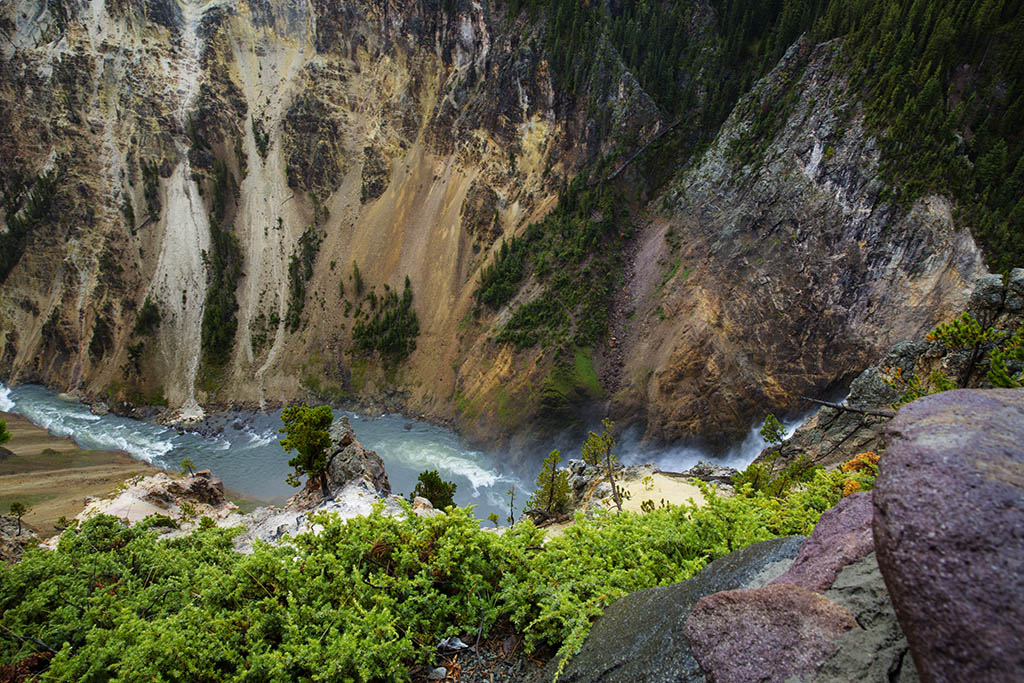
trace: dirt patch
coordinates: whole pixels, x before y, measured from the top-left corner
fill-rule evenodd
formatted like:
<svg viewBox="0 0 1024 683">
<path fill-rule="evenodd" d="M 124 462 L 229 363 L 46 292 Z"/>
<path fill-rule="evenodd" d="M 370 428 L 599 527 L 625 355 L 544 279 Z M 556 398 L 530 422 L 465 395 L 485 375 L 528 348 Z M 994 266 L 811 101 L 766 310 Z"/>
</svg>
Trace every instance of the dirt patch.
<svg viewBox="0 0 1024 683">
<path fill-rule="evenodd" d="M 14 414 L 0 413 L 0 417 L 6 421 L 12 438 L 5 446 L 12 454 L 0 461 L 0 510 L 5 511 L 13 501 L 23 502 L 32 508 L 23 519 L 24 523 L 37 531 L 44 538 L 55 533 L 54 523 L 62 516 L 71 519 L 84 508 L 86 496 L 107 496 L 124 480 L 132 476 L 152 474 L 161 470 L 120 451 L 98 451 L 82 450 L 68 438 L 56 436 Z"/>
</svg>

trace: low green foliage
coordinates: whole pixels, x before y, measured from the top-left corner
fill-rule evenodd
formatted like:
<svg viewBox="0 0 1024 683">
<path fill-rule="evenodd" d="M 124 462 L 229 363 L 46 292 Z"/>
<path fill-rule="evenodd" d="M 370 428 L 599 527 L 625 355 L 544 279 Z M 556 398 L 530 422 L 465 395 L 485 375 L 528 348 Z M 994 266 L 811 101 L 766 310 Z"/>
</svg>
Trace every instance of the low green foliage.
<svg viewBox="0 0 1024 683">
<path fill-rule="evenodd" d="M 269 149 L 270 136 L 269 132 L 265 130 L 263 118 L 252 115 L 251 120 L 254 138 L 260 158 L 265 160 Z"/>
<path fill-rule="evenodd" d="M 133 328 L 133 334 L 139 336 L 147 336 L 152 334 L 159 326 L 161 321 L 161 317 L 158 306 L 154 301 L 147 296 L 137 315 Z"/>
<path fill-rule="evenodd" d="M 288 308 L 285 318 L 285 322 L 288 329 L 293 332 L 297 331 L 301 324 L 301 317 L 304 307 L 307 294 L 306 286 L 313 275 L 315 261 L 318 255 L 323 236 L 314 223 L 307 228 L 299 239 L 298 243 L 290 258 L 289 267 L 289 293 Z"/>
<path fill-rule="evenodd" d="M 431 661 L 437 640 L 451 634 L 487 632 L 505 618 L 523 635 L 529 651 L 543 644 L 558 648 L 560 658 L 577 651 L 594 619 L 608 604 L 632 591 L 687 579 L 710 561 L 752 543 L 777 536 L 808 533 L 822 512 L 839 501 L 843 473 L 816 472 L 814 479 L 780 500 L 745 488 L 738 497 L 724 498 L 704 485 L 705 506 L 664 507 L 645 514 L 599 515 L 591 521 L 581 518 L 561 536 L 542 544 L 543 532 L 526 521 L 500 535 L 484 531 L 468 509 L 455 508 L 438 517 L 372 515 L 343 521 L 330 514 L 315 517 L 322 530 L 277 547 L 258 543 L 250 556 L 232 551 L 231 530 L 207 527 L 182 538 L 161 542 L 141 527 L 127 528 L 115 517 L 99 516 L 64 534 L 56 552 L 30 551 L 21 563 L 3 572 L 0 582 L 0 609 L 6 627 L 58 649 L 46 674 L 58 681 L 126 677 L 141 680 L 293 680 L 319 677 L 362 681 L 407 679 L 409 665 Z M 0 659 L 22 661 L 35 650 L 30 643 L 0 640 Z"/>
<path fill-rule="evenodd" d="M 883 371 L 883 380 L 900 394 L 899 398 L 891 404 L 895 408 L 927 395 L 954 389 L 975 386 L 983 371 L 985 380 L 994 387 L 1013 388 L 1024 386 L 1024 323 L 1014 332 L 983 325 L 970 314 L 966 312 L 951 322 L 938 325 L 926 338 L 941 345 L 945 353 L 961 354 L 963 358 L 962 370 L 954 382 L 943 370 L 936 368 L 928 377 L 922 378 L 916 373 L 904 374 L 901 368 L 888 368 Z"/>
<path fill-rule="evenodd" d="M 581 173 L 560 193 L 557 207 L 538 223 L 531 224 L 522 236 L 503 243 L 492 263 L 482 269 L 476 295 L 478 305 L 497 309 L 511 301 L 531 272 L 544 286 L 538 296 L 518 306 L 496 337 L 499 343 L 510 343 L 521 349 L 539 345 L 555 347 L 556 352 L 570 352 L 573 347 L 592 347 L 607 334 L 609 303 L 621 276 L 620 248 L 630 229 L 621 224 L 621 199 L 615 189 L 605 182 L 591 186 L 588 173 Z"/>
<path fill-rule="evenodd" d="M 822 468 L 803 455 L 799 456 L 792 462 L 780 470 L 777 465 L 781 457 L 780 451 L 776 450 L 762 458 L 760 463 L 753 463 L 733 477 L 733 485 L 738 489 L 748 486 L 751 491 L 762 493 L 767 496 L 777 498 L 784 496 L 793 488 L 810 482 Z M 760 429 L 760 434 L 767 445 L 779 445 L 785 440 L 785 427 L 773 413 L 769 413 Z"/>
<path fill-rule="evenodd" d="M 11 439 L 11 435 L 7 428 L 6 421 L 0 418 L 0 445 L 1 445 L 7 442 Z"/>
<path fill-rule="evenodd" d="M 454 505 L 454 497 L 457 487 L 456 483 L 444 481 L 436 470 L 427 470 L 419 474 L 417 482 L 409 497 L 410 502 L 416 497 L 423 497 L 430 501 L 435 508 L 442 510 Z"/>
<path fill-rule="evenodd" d="M 113 346 L 113 327 L 108 315 L 102 314 L 97 317 L 94 325 L 89 347 L 89 355 L 94 362 L 102 359 Z"/>
<path fill-rule="evenodd" d="M 1017 388 L 1024 387 L 1024 325 L 1021 325 L 1015 333 L 1007 339 L 1005 343 L 992 350 L 989 356 L 989 364 L 986 376 L 989 382 L 999 388 Z M 1011 367 L 1014 363 L 1016 367 L 1016 373 Z"/>
<path fill-rule="evenodd" d="M 204 258 L 207 271 L 207 287 L 202 321 L 201 342 L 204 362 L 213 373 L 226 364 L 233 348 L 238 325 L 237 314 L 238 307 L 236 293 L 242 273 L 243 257 L 237 238 L 231 227 L 224 224 L 230 204 L 234 201 L 237 187 L 234 177 L 223 161 L 218 160 L 214 163 L 211 192 L 210 231 L 211 236 L 210 251 Z"/>
<path fill-rule="evenodd" d="M 144 198 L 146 202 L 148 216 L 149 220 L 154 221 L 158 219 L 161 206 L 159 195 L 159 164 L 157 160 L 148 160 L 143 159 L 140 163 L 143 179 Z"/>
<path fill-rule="evenodd" d="M 31 233 L 52 217 L 52 210 L 58 188 L 58 177 L 55 171 L 44 172 L 32 178 L 15 170 L 6 178 L 0 178 L 4 182 L 0 188 L 7 227 L 6 231 L 0 233 L 0 285 L 4 282 L 11 271 L 20 259 L 27 245 Z"/>
</svg>

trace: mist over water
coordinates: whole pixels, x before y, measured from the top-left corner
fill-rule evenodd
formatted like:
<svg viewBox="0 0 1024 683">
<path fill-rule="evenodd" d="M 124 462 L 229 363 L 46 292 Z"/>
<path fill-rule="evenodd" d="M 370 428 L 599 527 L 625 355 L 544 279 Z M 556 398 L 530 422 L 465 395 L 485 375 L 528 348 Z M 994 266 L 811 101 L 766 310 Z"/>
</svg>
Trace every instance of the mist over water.
<svg viewBox="0 0 1024 683">
<path fill-rule="evenodd" d="M 653 463 L 666 472 L 681 472 L 689 469 L 702 460 L 741 470 L 748 466 L 761 452 L 767 446 L 760 433 L 761 423 L 753 425 L 743 441 L 727 449 L 724 453 L 711 456 L 707 450 L 694 446 L 671 447 L 653 450 L 640 447 L 636 439 L 627 434 L 621 441 L 619 448 L 620 459 L 627 464 Z M 784 425 L 786 438 L 792 435 L 796 428 L 808 418 L 812 412 L 780 421 Z"/>
<path fill-rule="evenodd" d="M 289 455 L 279 446 L 280 410 L 267 413 L 243 413 L 213 438 L 149 422 L 110 415 L 99 417 L 76 400 L 65 400 L 40 385 L 25 385 L 10 389 L 0 383 L 0 411 L 16 413 L 58 435 L 70 437 L 83 449 L 123 450 L 136 458 L 177 472 L 184 457 L 192 458 L 198 469 L 210 469 L 233 491 L 263 501 L 281 503 L 297 491 L 286 483 Z M 476 515 L 482 519 L 494 511 L 503 522 L 508 512 L 508 488 L 515 487 L 517 515 L 533 488 L 539 462 L 523 464 L 523 471 L 510 471 L 499 456 L 468 448 L 455 432 L 394 414 L 374 418 L 336 410 L 336 416 L 347 415 L 360 443 L 382 456 L 394 493 L 407 494 L 413 489 L 420 471 L 436 469 L 442 478 L 457 483 L 456 504 L 476 506 Z M 744 441 L 717 458 L 697 447 L 656 450 L 642 449 L 626 435 L 615 450 L 625 464 L 653 463 L 666 471 L 684 471 L 703 459 L 741 469 L 757 456 L 764 446 L 756 424 Z M 565 460 L 580 457 L 579 444 L 562 452 Z M 788 435 L 803 419 L 784 421 Z"/>
</svg>

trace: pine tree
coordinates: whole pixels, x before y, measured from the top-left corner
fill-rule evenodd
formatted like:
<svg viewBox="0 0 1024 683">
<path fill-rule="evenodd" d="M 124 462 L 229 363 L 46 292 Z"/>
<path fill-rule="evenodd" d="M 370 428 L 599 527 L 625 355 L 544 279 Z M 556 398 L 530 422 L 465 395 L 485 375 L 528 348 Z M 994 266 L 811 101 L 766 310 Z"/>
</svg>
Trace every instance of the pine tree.
<svg viewBox="0 0 1024 683">
<path fill-rule="evenodd" d="M 537 479 L 536 490 L 526 505 L 528 509 L 542 511 L 549 515 L 555 515 L 563 513 L 568 509 L 569 501 L 569 492 L 568 473 L 563 470 L 558 470 L 557 466 L 561 459 L 559 449 L 554 449 L 544 460 L 541 471 Z"/>
<path fill-rule="evenodd" d="M 610 433 L 615 423 L 606 417 L 602 422 L 604 429 L 601 435 L 591 431 L 582 447 L 582 458 L 586 463 L 596 467 L 603 467 L 606 475 L 611 486 L 613 499 L 619 512 L 622 511 L 622 499 L 614 478 L 614 470 L 617 463 L 617 458 L 611 451 L 615 444 L 615 439 Z"/>
<path fill-rule="evenodd" d="M 331 442 L 329 431 L 330 426 L 333 421 L 333 414 L 330 407 L 326 405 L 313 408 L 303 405 L 286 407 L 280 416 L 285 426 L 278 431 L 287 435 L 280 443 L 287 453 L 295 449 L 296 455 L 287 463 L 295 470 L 287 476 L 288 483 L 293 486 L 298 486 L 300 482 L 299 477 L 305 475 L 319 482 L 325 499 L 330 497 L 327 478 L 328 452 Z"/>
<path fill-rule="evenodd" d="M 26 504 L 19 502 L 12 502 L 10 505 L 10 514 L 16 517 L 18 521 L 18 528 L 17 535 L 20 536 L 22 529 L 22 517 L 29 512 L 30 508 Z"/>
</svg>

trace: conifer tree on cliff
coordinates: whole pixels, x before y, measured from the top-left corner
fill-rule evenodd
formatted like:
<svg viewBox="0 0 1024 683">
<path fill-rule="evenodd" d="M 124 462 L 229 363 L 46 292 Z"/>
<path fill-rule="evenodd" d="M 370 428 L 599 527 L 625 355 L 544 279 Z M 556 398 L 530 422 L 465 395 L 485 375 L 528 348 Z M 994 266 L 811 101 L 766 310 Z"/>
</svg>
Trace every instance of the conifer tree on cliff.
<svg viewBox="0 0 1024 683">
<path fill-rule="evenodd" d="M 278 431 L 287 435 L 280 442 L 286 452 L 296 451 L 296 455 L 287 463 L 295 470 L 287 476 L 288 484 L 298 487 L 301 483 L 300 477 L 304 475 L 319 482 L 325 499 L 330 497 L 327 478 L 328 454 L 331 442 L 329 428 L 333 421 L 333 414 L 330 406 L 324 405 L 313 408 L 301 404 L 297 406 L 290 406 L 283 411 L 281 416 L 284 427 Z"/>
<path fill-rule="evenodd" d="M 615 446 L 615 440 L 611 433 L 614 423 L 608 417 L 601 422 L 604 428 L 601 435 L 591 431 L 581 449 L 583 461 L 592 466 L 604 469 L 604 473 L 611 486 L 613 499 L 618 511 L 622 512 L 622 496 L 619 491 L 614 477 L 614 471 L 618 462 L 617 456 L 610 451 Z"/>
<path fill-rule="evenodd" d="M 544 460 L 541 471 L 537 479 L 537 489 L 527 504 L 527 508 L 542 511 L 550 515 L 556 515 L 567 511 L 569 500 L 568 472 L 556 469 L 561 459 L 559 449 L 554 449 Z"/>
</svg>

